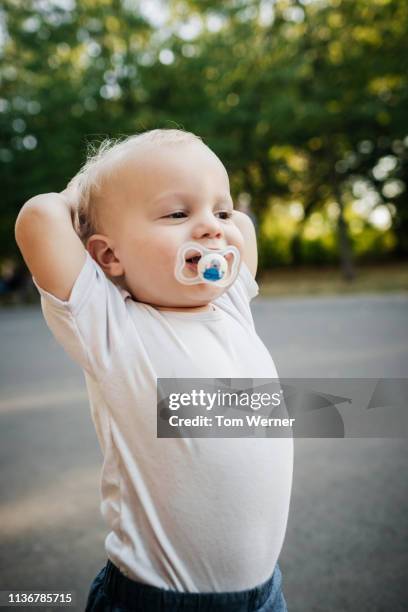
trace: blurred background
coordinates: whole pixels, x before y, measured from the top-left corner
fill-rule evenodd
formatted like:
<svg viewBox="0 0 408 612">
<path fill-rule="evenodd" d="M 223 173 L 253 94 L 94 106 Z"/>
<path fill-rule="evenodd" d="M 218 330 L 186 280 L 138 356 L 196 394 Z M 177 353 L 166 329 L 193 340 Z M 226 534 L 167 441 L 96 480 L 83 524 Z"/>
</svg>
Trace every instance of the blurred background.
<svg viewBox="0 0 408 612">
<path fill-rule="evenodd" d="M 4 0 L 0 12 L 0 179 L 3 193 L 0 215 L 1 294 L 11 294 L 25 273 L 14 239 L 13 224 L 22 204 L 37 193 L 62 190 L 84 161 L 89 143 L 111 136 L 124 136 L 159 127 L 178 127 L 198 133 L 216 151 L 228 169 L 236 207 L 251 213 L 259 232 L 260 274 L 266 293 L 291 293 L 300 278 L 303 292 L 407 289 L 408 229 L 408 72 L 408 3 L 404 0 L 223 0 L 109 0 Z"/>
<path fill-rule="evenodd" d="M 14 240 L 14 222 L 25 200 L 40 192 L 61 191 L 83 163 L 90 143 L 156 128 L 180 128 L 198 133 L 223 161 L 229 173 L 235 206 L 251 215 L 258 231 L 260 296 L 252 304 L 257 331 L 270 350 L 282 377 L 408 377 L 408 2 L 404 0 L 168 0 L 3 0 L 0 9 L 0 294 L 1 369 L 0 428 L 0 589 L 63 589 L 77 592 L 76 610 L 82 610 L 91 580 L 106 561 L 103 546 L 106 530 L 99 513 L 98 483 L 101 457 L 90 416 L 83 376 L 48 331 L 38 305 L 39 299 Z M 296 440 L 292 506 L 280 563 L 290 612 L 397 612 L 406 610 L 408 553 L 407 443 L 404 439 L 310 440 Z"/>
</svg>

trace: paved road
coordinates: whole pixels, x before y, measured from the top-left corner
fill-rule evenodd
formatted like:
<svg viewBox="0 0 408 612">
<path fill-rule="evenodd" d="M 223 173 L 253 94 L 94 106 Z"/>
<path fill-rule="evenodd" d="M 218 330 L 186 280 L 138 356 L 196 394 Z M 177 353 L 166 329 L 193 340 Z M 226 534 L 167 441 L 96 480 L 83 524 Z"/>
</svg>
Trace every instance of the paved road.
<svg viewBox="0 0 408 612">
<path fill-rule="evenodd" d="M 99 515 L 99 470 L 101 459 L 86 400 L 85 385 L 81 371 L 72 363 L 49 333 L 38 307 L 0 311 L 0 331 L 2 347 L 0 375 L 1 392 L 0 407 L 0 589 L 74 590 L 78 596 L 75 610 L 82 610 L 91 580 L 105 562 L 103 546 L 105 527 Z M 401 612 L 408 600 L 407 579 L 408 493 L 407 480 L 408 446 L 405 439 L 332 439 L 328 440 L 296 440 L 293 495 L 286 539 L 280 562 L 284 577 L 284 589 L 290 612 Z M 253 309 L 258 331 L 274 357 L 281 377 L 408 377 L 408 295 L 401 295 L 285 300 L 255 299 Z"/>
</svg>

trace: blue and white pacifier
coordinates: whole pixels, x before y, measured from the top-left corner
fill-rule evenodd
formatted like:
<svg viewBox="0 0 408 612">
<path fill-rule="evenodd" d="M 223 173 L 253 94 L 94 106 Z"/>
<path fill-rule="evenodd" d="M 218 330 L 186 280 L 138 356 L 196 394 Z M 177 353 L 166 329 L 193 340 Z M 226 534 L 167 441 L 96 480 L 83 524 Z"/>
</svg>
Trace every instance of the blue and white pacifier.
<svg viewBox="0 0 408 612">
<path fill-rule="evenodd" d="M 180 283 L 188 285 L 206 283 L 222 287 L 228 286 L 233 283 L 236 278 L 238 271 L 240 258 L 240 254 L 237 248 L 232 245 L 222 249 L 209 249 L 195 242 L 188 242 L 181 246 L 178 252 L 176 260 L 175 273 L 176 278 Z M 226 258 L 227 254 L 232 256 L 232 261 L 229 262 Z"/>
</svg>

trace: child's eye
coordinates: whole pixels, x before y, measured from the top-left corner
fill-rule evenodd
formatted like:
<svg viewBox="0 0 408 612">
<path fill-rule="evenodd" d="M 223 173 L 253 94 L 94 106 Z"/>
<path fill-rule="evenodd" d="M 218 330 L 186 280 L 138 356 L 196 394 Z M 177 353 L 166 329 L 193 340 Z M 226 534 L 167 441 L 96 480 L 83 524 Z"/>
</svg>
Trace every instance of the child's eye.
<svg viewBox="0 0 408 612">
<path fill-rule="evenodd" d="M 232 212 L 226 211 L 221 211 L 217 214 L 224 215 L 226 216 L 222 217 L 220 217 L 224 220 L 226 220 L 232 217 Z"/>
<path fill-rule="evenodd" d="M 175 212 L 165 216 L 165 218 L 173 218 L 175 219 L 184 218 L 182 216 L 187 216 L 186 215 L 186 213 L 182 211 L 179 211 Z M 181 216 L 179 215 L 183 215 Z"/>
<path fill-rule="evenodd" d="M 171 214 L 165 216 L 164 218 L 178 219 L 183 218 L 187 216 L 185 212 L 183 211 L 176 211 L 178 212 L 170 213 Z M 232 217 L 232 212 L 228 211 L 218 211 L 218 212 L 214 214 L 222 216 L 220 217 L 222 220 L 226 220 Z"/>
</svg>

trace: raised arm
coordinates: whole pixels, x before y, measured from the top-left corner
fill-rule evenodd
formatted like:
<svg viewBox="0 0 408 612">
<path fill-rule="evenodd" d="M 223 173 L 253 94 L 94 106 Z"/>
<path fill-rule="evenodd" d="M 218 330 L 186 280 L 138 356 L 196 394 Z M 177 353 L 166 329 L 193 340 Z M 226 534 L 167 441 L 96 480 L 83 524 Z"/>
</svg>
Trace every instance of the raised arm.
<svg viewBox="0 0 408 612">
<path fill-rule="evenodd" d="M 255 278 L 257 270 L 258 258 L 257 241 L 255 229 L 251 218 L 246 214 L 242 212 L 234 210 L 232 219 L 242 234 L 244 239 L 245 245 L 243 260 L 247 265 L 253 276 Z"/>
<path fill-rule="evenodd" d="M 44 194 L 36 196 L 27 201 L 19 212 L 15 226 L 15 238 L 26 264 L 39 286 L 56 297 L 65 301 L 69 299 L 74 284 L 86 260 L 86 251 L 79 237 L 74 230 L 72 216 L 73 206 L 65 192 Z"/>
</svg>

